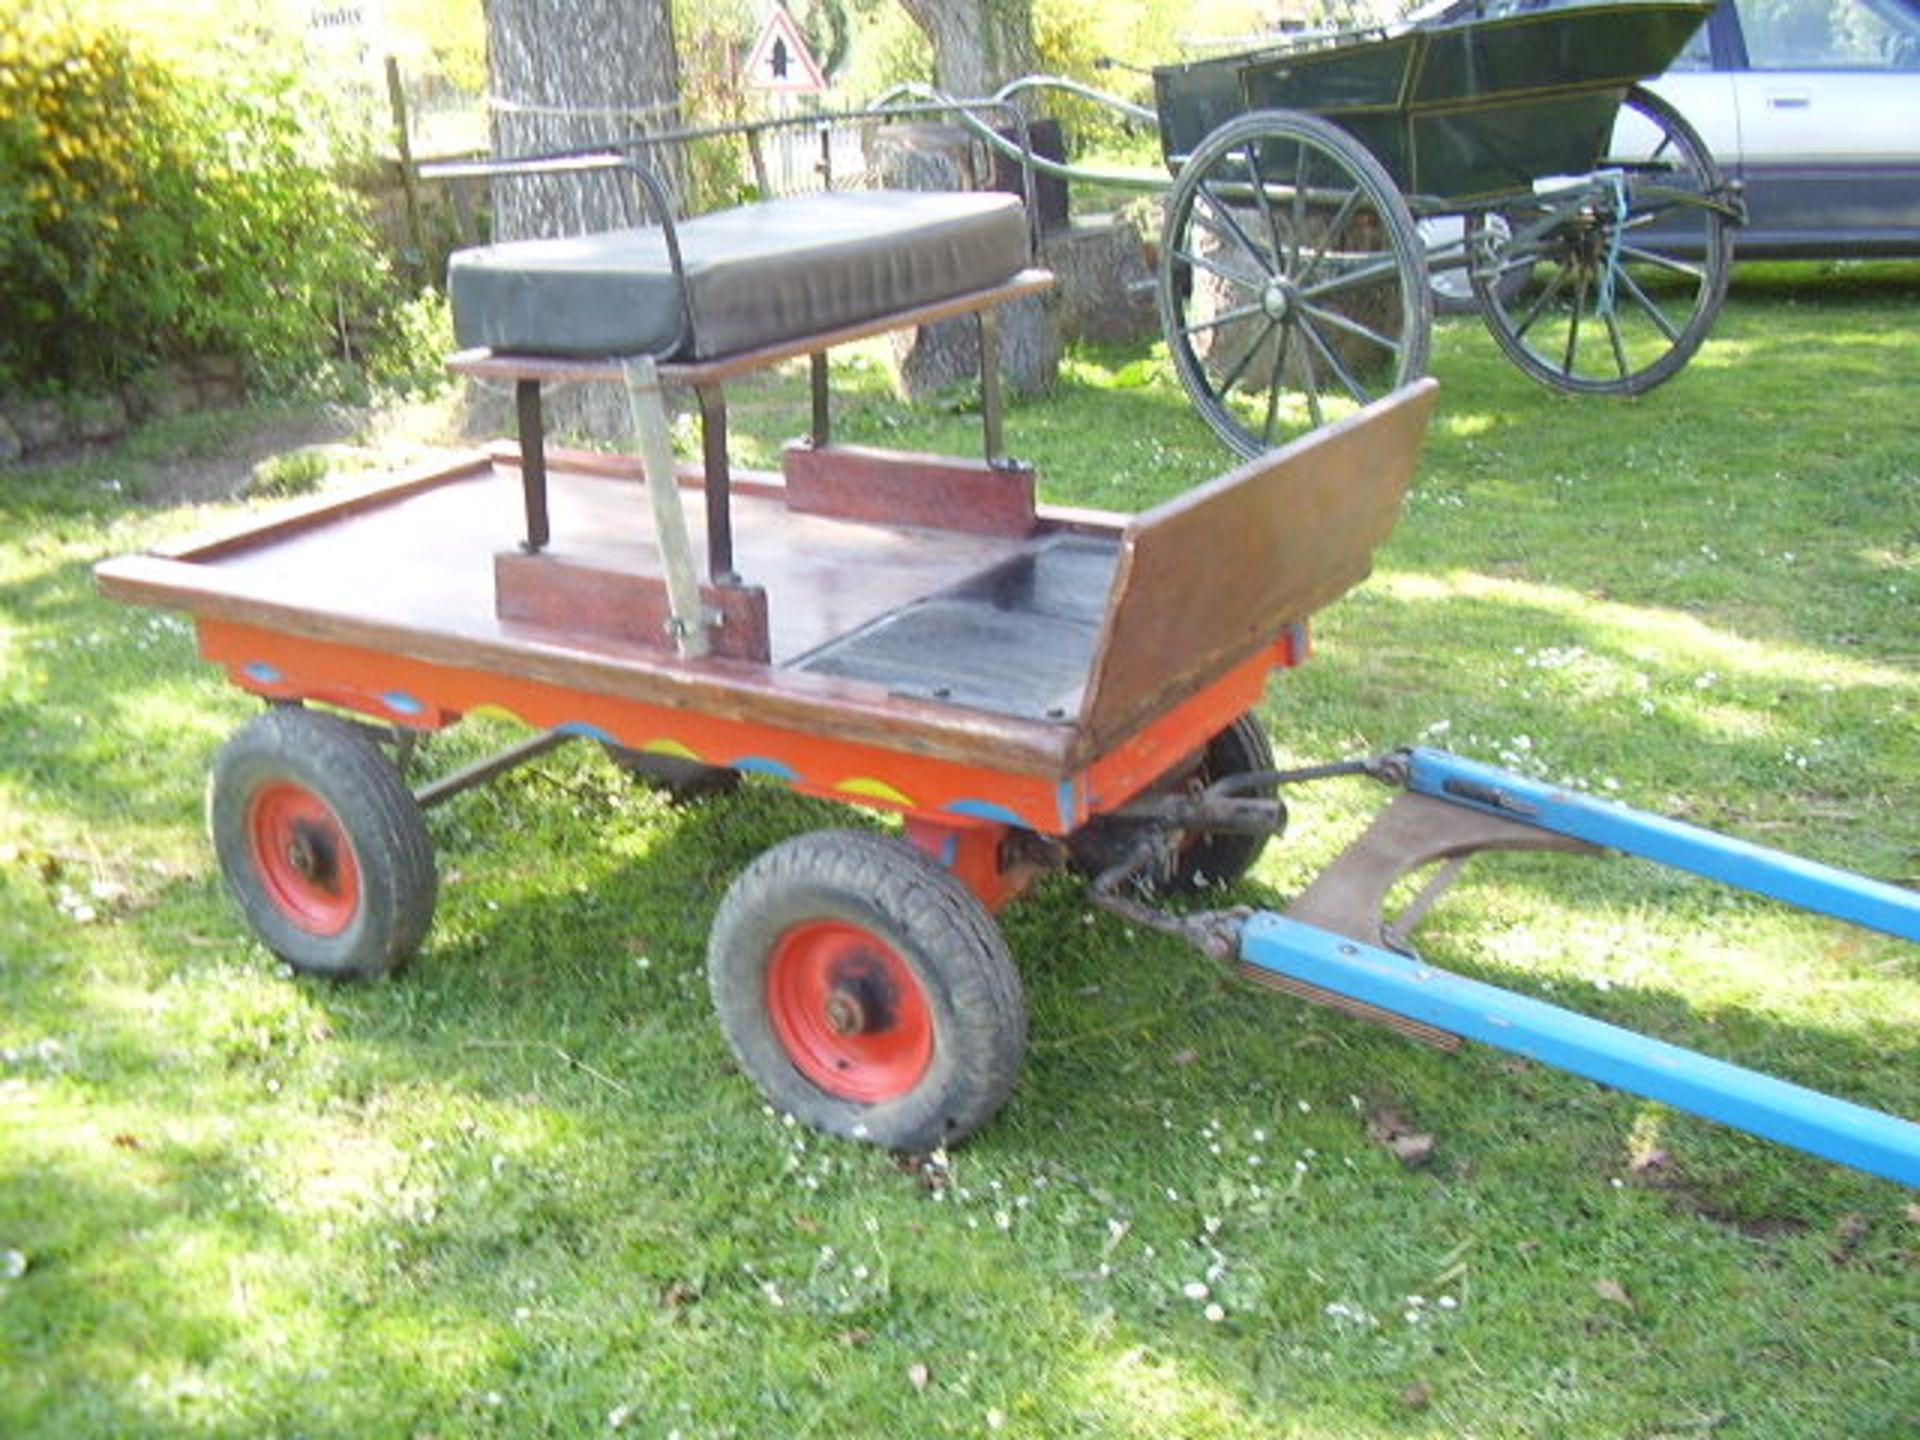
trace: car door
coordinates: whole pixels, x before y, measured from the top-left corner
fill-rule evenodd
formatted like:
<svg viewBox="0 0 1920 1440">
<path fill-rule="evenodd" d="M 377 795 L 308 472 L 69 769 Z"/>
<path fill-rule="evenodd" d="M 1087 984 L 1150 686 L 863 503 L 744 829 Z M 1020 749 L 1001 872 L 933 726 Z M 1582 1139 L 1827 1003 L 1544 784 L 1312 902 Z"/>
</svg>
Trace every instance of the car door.
<svg viewBox="0 0 1920 1440">
<path fill-rule="evenodd" d="M 1746 252 L 1823 254 L 1920 253 L 1920 9 L 1908 0 L 1728 0 L 1738 20 L 1739 65 L 1730 74 L 1739 133 L 1739 174 L 1745 184 L 1749 218 L 1739 243 Z"/>
<path fill-rule="evenodd" d="M 1737 174 L 1740 161 L 1740 135 L 1733 58 L 1738 51 L 1737 24 L 1723 2 L 1722 8 L 1708 19 L 1663 74 L 1646 86 L 1675 106 L 1699 134 L 1723 172 L 1730 177 Z M 1622 148 L 1632 137 L 1616 134 L 1615 153 L 1633 153 Z"/>
</svg>

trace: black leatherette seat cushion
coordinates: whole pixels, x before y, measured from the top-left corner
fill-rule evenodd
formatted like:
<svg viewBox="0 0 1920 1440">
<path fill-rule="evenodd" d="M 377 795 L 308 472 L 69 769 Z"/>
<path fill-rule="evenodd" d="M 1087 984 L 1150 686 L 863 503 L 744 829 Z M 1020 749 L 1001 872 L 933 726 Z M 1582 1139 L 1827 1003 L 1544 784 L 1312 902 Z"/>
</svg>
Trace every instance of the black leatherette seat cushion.
<svg viewBox="0 0 1920 1440">
<path fill-rule="evenodd" d="M 694 360 L 734 354 L 935 302 L 1003 282 L 1029 264 L 1028 229 L 1018 198 L 997 192 L 860 191 L 823 193 L 779 199 L 697 217 L 676 226 L 694 323 L 692 337 L 681 335 L 681 296 L 659 227 L 644 227 L 563 239 L 513 241 L 457 252 L 450 261 L 449 284 L 458 344 L 501 352 L 591 358 L 647 353 L 663 359 Z"/>
</svg>

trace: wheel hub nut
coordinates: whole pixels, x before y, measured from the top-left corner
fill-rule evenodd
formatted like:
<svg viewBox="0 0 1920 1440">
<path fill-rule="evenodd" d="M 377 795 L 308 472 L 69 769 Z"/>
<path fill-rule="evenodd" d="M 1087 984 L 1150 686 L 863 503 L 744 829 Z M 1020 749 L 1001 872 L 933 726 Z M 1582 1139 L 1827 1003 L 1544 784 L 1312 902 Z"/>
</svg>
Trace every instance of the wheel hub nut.
<svg viewBox="0 0 1920 1440">
<path fill-rule="evenodd" d="M 860 999 L 846 988 L 837 988 L 828 996 L 825 1007 L 825 1018 L 830 1028 L 838 1035 L 855 1035 L 866 1031 L 866 1010 Z"/>
<path fill-rule="evenodd" d="M 318 858 L 315 848 L 307 836 L 296 833 L 289 841 L 286 847 L 286 859 L 290 867 L 302 877 L 310 880 L 315 878 L 318 867 Z"/>
<path fill-rule="evenodd" d="M 287 864 L 299 876 L 312 883 L 323 884 L 330 880 L 333 868 L 330 853 L 324 839 L 316 835 L 309 825 L 297 825 L 289 837 L 284 852 Z"/>
</svg>

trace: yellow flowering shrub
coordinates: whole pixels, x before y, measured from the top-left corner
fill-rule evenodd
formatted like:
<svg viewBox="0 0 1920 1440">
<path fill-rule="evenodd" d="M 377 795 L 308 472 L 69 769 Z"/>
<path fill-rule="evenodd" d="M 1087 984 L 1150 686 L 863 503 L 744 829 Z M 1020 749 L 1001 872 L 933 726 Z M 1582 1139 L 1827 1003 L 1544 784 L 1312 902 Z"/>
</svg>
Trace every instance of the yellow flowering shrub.
<svg viewBox="0 0 1920 1440">
<path fill-rule="evenodd" d="M 327 355 L 341 310 L 359 311 L 381 292 L 382 266 L 360 201 L 340 182 L 324 110 L 292 74 L 256 60 L 222 68 L 218 85 L 142 51 L 138 42 L 55 5 L 31 0 L 0 13 L 0 386 L 31 391 L 110 383 L 165 355 L 212 349 L 237 354 L 268 382 L 289 381 Z"/>
</svg>

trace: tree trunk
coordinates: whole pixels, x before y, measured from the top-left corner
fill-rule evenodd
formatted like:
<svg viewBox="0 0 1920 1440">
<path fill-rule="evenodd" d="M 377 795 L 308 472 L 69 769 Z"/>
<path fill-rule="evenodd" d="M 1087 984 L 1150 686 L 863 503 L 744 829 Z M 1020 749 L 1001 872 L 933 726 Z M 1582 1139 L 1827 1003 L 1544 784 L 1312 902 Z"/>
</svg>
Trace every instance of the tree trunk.
<svg viewBox="0 0 1920 1440">
<path fill-rule="evenodd" d="M 977 151 L 966 131 L 954 125 L 920 124 L 888 127 L 876 137 L 875 168 L 881 183 L 890 188 L 921 190 L 965 190 L 978 188 L 982 177 L 975 169 Z M 917 401 L 978 378 L 980 371 L 979 330 L 975 320 L 954 319 L 891 335 L 896 373 L 906 396 Z M 1052 297 L 1032 295 L 999 308 L 1000 370 L 1016 394 L 1039 394 L 1051 389 L 1057 377 L 1061 346 Z"/>
<path fill-rule="evenodd" d="M 905 11 L 928 36 L 934 48 L 937 87 L 950 95 L 967 98 L 989 95 L 1009 81 L 1035 72 L 1039 64 L 1032 22 L 1032 0 L 900 0 Z"/>
<path fill-rule="evenodd" d="M 678 68 L 669 0 L 484 0 L 487 23 L 494 154 L 509 157 L 579 149 L 673 128 L 680 124 Z M 566 177 L 498 181 L 494 198 L 495 238 L 566 234 L 638 221 L 645 208 L 630 179 Z"/>
<path fill-rule="evenodd" d="M 494 154 L 502 158 L 579 150 L 680 126 L 678 65 L 670 0 L 485 0 Z M 493 185 L 492 235 L 497 240 L 571 235 L 650 222 L 655 218 L 633 175 L 614 172 L 497 179 Z M 604 439 L 625 438 L 627 427 L 625 398 L 618 386 L 588 386 L 549 405 L 550 421 L 557 429 L 584 431 Z M 679 156 L 649 150 L 635 152 L 661 174 L 675 197 L 682 193 Z"/>
</svg>

